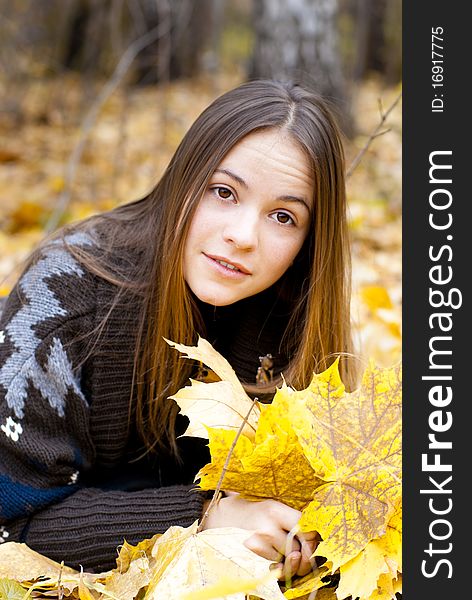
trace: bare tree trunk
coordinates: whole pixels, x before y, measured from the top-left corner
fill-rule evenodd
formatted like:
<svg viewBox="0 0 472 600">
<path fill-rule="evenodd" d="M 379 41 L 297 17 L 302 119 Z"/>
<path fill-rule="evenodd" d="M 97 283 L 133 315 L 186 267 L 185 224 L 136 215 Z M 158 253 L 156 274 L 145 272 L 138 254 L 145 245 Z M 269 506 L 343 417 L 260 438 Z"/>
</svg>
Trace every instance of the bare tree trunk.
<svg viewBox="0 0 472 600">
<path fill-rule="evenodd" d="M 401 80 L 401 60 L 402 4 L 401 0 L 353 0 L 346 3 L 346 8 L 351 11 L 356 35 L 355 47 L 356 51 L 356 63 L 354 71 L 354 79 L 360 80 L 370 73 L 375 72 L 384 76 L 389 84 L 394 84 Z"/>
<path fill-rule="evenodd" d="M 346 86 L 338 44 L 337 24 L 338 6 L 337 0 L 254 0 L 255 42 L 253 59 L 250 77 L 267 77 L 279 79 L 292 79 L 311 86 L 319 93 L 330 100 L 339 108 L 340 116 L 345 133 L 351 134 L 351 121 Z"/>
<path fill-rule="evenodd" d="M 390 84 L 397 83 L 402 80 L 402 55 L 401 51 L 402 45 L 402 0 L 394 0 L 387 4 L 384 29 L 385 29 L 386 48 L 385 65 L 385 72 L 387 80 Z"/>
<path fill-rule="evenodd" d="M 105 48 L 104 40 L 108 35 L 108 15 L 113 9 L 110 0 L 68 0 L 64 5 L 62 20 L 62 35 L 66 34 L 63 39 L 58 41 L 64 45 L 61 63 L 65 68 L 76 69 L 88 74 L 96 74 L 97 69 L 100 65 L 103 52 Z"/>
<path fill-rule="evenodd" d="M 149 30 L 159 24 L 168 23 L 168 32 L 153 44 L 146 48 L 140 55 L 137 62 L 137 82 L 145 84 L 152 84 L 163 81 L 167 81 L 183 77 L 191 77 L 199 72 L 202 54 L 211 37 L 211 30 L 212 0 L 144 0 L 139 0 L 145 19 L 146 29 Z"/>
</svg>

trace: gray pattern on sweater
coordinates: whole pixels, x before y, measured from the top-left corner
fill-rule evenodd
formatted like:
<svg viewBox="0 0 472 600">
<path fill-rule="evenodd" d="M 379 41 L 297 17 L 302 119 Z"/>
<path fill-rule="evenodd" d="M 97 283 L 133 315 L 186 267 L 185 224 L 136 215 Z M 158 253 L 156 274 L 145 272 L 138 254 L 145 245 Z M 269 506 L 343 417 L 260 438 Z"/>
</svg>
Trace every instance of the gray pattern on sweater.
<svg viewBox="0 0 472 600">
<path fill-rule="evenodd" d="M 140 298 L 127 298 L 114 305 L 117 289 L 115 284 L 76 264 L 62 245 L 47 259 L 50 273 L 30 274 L 39 264 L 34 262 L 26 275 L 32 286 L 28 291 L 19 286 L 8 298 L 2 318 L 3 335 L 0 340 L 0 369 L 7 363 L 21 370 L 29 358 L 36 367 L 34 383 L 28 373 L 3 375 L 8 387 L 0 386 L 0 535 L 11 541 L 25 543 L 34 550 L 68 566 L 99 572 L 116 567 L 117 549 L 125 540 L 132 545 L 174 526 L 188 527 L 202 516 L 205 495 L 195 489 L 195 474 L 210 460 L 205 440 L 180 436 L 177 442 L 182 451 L 182 464 L 177 463 L 167 451 L 143 455 L 143 443 L 132 424 L 128 423 L 137 327 L 139 322 Z M 260 309 L 247 315 L 245 306 L 220 313 L 216 322 L 212 307 L 203 317 L 212 330 L 212 339 L 221 339 L 238 376 L 250 381 L 254 380 L 259 356 L 274 350 L 280 341 L 278 323 L 270 325 L 268 339 L 261 343 L 261 322 L 266 323 L 266 308 L 273 303 L 261 297 Z M 90 257 L 111 259 L 126 281 L 141 255 L 121 247 L 110 247 L 106 222 L 91 234 Z M 10 381 L 16 381 L 27 380 L 5 399 Z M 11 406 L 24 413 L 21 423 L 16 421 Z M 79 245 L 82 237 L 67 238 L 68 244 Z M 28 396 L 13 400 L 13 393 L 24 394 L 26 388 Z M 98 331 L 92 341 L 86 334 Z M 17 355 L 16 362 L 10 362 L 12 353 Z M 30 349 L 20 354 L 25 344 Z M 47 258 L 43 248 L 40 258 Z M 100 327 L 106 317 L 106 327 Z"/>
<path fill-rule="evenodd" d="M 48 361 L 46 372 L 42 370 L 35 357 L 35 352 L 42 341 L 35 333 L 35 326 L 50 318 L 68 314 L 48 287 L 47 279 L 53 275 L 72 274 L 81 276 L 85 273 L 76 260 L 59 243 L 54 243 L 45 249 L 41 258 L 25 274 L 19 282 L 19 288 L 24 294 L 28 302 L 22 306 L 6 326 L 5 331 L 16 349 L 8 358 L 0 370 L 0 383 L 7 391 L 5 398 L 8 405 L 18 419 L 24 418 L 24 408 L 29 381 L 38 390 L 61 417 L 64 413 L 65 397 L 68 386 L 72 386 L 76 392 L 78 387 L 69 361 L 60 341 L 54 338 Z M 85 234 L 74 234 L 65 239 L 70 244 L 92 245 L 92 237 Z M 51 380 L 57 383 L 51 386 Z"/>
</svg>

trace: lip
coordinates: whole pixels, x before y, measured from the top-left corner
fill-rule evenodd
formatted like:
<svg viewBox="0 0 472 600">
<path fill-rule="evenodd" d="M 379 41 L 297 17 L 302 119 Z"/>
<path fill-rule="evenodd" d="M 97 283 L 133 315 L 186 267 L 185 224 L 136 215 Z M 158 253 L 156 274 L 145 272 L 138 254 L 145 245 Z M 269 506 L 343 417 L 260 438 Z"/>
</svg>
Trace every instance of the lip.
<svg viewBox="0 0 472 600">
<path fill-rule="evenodd" d="M 235 275 L 239 274 L 246 275 L 252 275 L 251 271 L 243 265 L 239 263 L 222 256 L 206 254 L 204 251 L 203 254 L 215 264 L 222 269 L 229 273 L 234 273 Z M 234 271 L 226 267 L 217 261 L 223 261 L 239 269 L 239 271 Z"/>
</svg>

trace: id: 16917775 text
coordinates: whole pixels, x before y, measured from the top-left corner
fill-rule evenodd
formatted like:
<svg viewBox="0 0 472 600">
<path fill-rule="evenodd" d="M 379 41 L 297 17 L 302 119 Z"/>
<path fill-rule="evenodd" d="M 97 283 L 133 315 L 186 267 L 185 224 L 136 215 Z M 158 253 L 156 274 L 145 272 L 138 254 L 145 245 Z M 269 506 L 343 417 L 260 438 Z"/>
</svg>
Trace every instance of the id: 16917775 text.
<svg viewBox="0 0 472 600">
<path fill-rule="evenodd" d="M 433 97 L 431 107 L 433 113 L 442 113 L 444 110 L 444 94 L 442 94 L 444 82 L 444 40 L 443 35 L 444 31 L 443 27 L 433 27 L 431 31 L 432 35 L 431 40 L 431 62 L 432 60 L 431 76 L 433 92 Z"/>
</svg>

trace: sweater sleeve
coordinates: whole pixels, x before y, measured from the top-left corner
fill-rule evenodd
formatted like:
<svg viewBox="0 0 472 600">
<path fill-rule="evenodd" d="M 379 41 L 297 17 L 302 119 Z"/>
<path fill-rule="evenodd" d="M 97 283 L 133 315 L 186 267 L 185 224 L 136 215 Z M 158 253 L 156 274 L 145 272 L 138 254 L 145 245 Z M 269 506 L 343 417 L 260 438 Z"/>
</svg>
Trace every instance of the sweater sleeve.
<svg viewBox="0 0 472 600">
<path fill-rule="evenodd" d="M 97 445 L 91 426 L 94 398 L 92 392 L 83 383 L 82 367 L 86 350 L 83 333 L 92 331 L 95 324 L 95 295 L 96 277 L 87 272 L 61 244 L 55 243 L 45 249 L 22 276 L 7 300 L 0 319 L 0 542 L 20 541 L 46 556 L 76 568 L 80 566 L 89 571 L 103 571 L 114 567 L 118 549 L 124 540 L 134 544 L 157 533 L 162 533 L 171 525 L 188 526 L 201 516 L 204 498 L 192 485 L 174 485 L 130 491 L 89 487 L 82 483 L 83 476 L 93 471 L 97 462 Z M 76 243 L 92 243 L 85 238 Z"/>
</svg>

